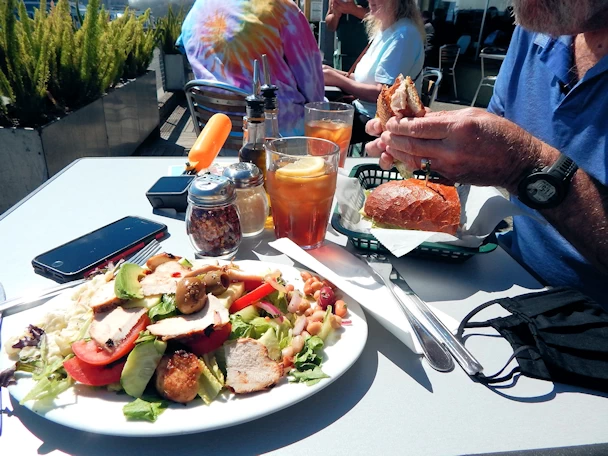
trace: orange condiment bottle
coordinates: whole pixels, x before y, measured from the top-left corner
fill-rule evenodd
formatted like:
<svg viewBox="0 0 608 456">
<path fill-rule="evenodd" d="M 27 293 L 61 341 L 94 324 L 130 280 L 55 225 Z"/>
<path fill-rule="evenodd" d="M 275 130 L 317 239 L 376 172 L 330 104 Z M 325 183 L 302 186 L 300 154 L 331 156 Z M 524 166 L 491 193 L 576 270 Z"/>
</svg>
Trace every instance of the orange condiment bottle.
<svg viewBox="0 0 608 456">
<path fill-rule="evenodd" d="M 204 169 L 209 168 L 219 153 L 230 133 L 232 129 L 232 124 L 230 118 L 226 115 L 218 112 L 211 117 L 197 138 L 193 146 L 190 150 L 188 156 L 189 168 L 194 168 L 197 173 Z"/>
</svg>

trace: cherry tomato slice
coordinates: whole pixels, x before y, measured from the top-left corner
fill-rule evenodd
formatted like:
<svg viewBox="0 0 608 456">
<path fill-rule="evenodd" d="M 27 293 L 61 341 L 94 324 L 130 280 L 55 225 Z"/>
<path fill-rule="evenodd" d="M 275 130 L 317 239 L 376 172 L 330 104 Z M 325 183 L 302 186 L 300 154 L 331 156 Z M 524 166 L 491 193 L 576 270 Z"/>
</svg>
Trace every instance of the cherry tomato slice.
<svg viewBox="0 0 608 456">
<path fill-rule="evenodd" d="M 264 297 L 276 290 L 270 283 L 265 283 L 262 285 L 233 302 L 229 310 L 230 313 L 234 313 L 239 311 L 245 308 Z"/>
<path fill-rule="evenodd" d="M 85 363 L 77 357 L 73 357 L 63 363 L 66 372 L 76 381 L 83 384 L 93 386 L 103 386 L 120 381 L 122 371 L 126 362 L 126 359 L 104 366 L 97 366 Z"/>
<path fill-rule="evenodd" d="M 71 348 L 74 353 L 79 359 L 88 364 L 98 366 L 102 366 L 107 365 L 127 355 L 134 347 L 140 332 L 144 330 L 150 323 L 150 320 L 146 313 L 142 317 L 123 341 L 111 351 L 99 346 L 95 341 L 91 340 L 86 341 L 82 340 L 73 343 Z"/>
<path fill-rule="evenodd" d="M 202 356 L 202 355 L 216 350 L 223 345 L 230 335 L 231 331 L 231 324 L 227 323 L 221 327 L 213 330 L 209 336 L 202 334 L 195 335 L 189 338 L 189 339 L 183 343 L 188 346 L 191 352 L 198 356 Z"/>
</svg>

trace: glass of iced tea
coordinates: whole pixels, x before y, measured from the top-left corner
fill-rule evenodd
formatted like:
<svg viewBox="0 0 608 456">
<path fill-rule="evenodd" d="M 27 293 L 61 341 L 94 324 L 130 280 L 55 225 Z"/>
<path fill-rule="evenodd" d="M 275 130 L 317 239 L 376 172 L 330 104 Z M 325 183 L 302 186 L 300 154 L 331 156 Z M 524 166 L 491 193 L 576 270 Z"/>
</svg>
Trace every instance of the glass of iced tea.
<svg viewBox="0 0 608 456">
<path fill-rule="evenodd" d="M 266 142 L 267 189 L 270 198 L 276 238 L 287 237 L 306 250 L 321 246 L 325 237 L 336 186 L 339 157 L 339 147 L 334 143 L 324 139 L 304 137 L 286 137 Z"/>
<path fill-rule="evenodd" d="M 345 103 L 333 102 L 313 102 L 305 104 L 305 136 L 327 139 L 337 144 L 340 149 L 340 157 L 339 166 L 344 167 L 352 133 L 354 110 L 353 106 Z"/>
</svg>

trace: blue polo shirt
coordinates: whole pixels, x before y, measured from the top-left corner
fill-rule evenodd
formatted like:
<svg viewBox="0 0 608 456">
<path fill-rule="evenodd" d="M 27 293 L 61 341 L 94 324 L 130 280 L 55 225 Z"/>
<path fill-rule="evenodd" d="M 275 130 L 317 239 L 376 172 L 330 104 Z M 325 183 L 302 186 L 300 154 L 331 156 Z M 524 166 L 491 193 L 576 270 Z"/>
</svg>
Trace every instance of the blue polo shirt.
<svg viewBox="0 0 608 456">
<path fill-rule="evenodd" d="M 578 81 L 571 71 L 574 65 L 572 47 L 573 37 L 552 38 L 516 27 L 508 53 L 499 74 L 488 110 L 514 122 L 530 133 L 573 159 L 580 168 L 603 184 L 607 186 L 608 164 L 608 56 L 604 57 Z M 510 236 L 512 255 L 530 267 L 548 284 L 554 286 L 564 285 L 577 288 L 600 303 L 608 306 L 608 280 L 580 255 L 576 249 L 549 224 L 543 224 L 529 217 L 519 216 L 514 218 L 514 230 Z M 511 197 L 514 203 L 541 218 L 539 213 L 521 204 L 517 198 Z M 581 218 L 580 223 L 584 225 L 585 219 Z"/>
</svg>

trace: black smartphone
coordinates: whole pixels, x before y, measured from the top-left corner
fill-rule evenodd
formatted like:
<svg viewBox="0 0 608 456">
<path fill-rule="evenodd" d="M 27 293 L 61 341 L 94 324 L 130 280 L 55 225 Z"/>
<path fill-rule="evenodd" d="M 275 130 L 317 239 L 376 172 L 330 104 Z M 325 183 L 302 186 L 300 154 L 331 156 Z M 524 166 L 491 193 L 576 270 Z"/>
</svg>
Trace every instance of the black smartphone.
<svg viewBox="0 0 608 456">
<path fill-rule="evenodd" d="M 153 208 L 172 208 L 179 212 L 185 212 L 187 208 L 187 195 L 189 186 L 196 176 L 192 175 L 182 175 L 178 176 L 168 176 L 162 177 L 145 193 Z"/>
<path fill-rule="evenodd" d="M 115 262 L 141 249 L 149 242 L 154 239 L 162 239 L 167 233 L 167 226 L 163 224 L 135 216 L 128 216 L 114 222 L 37 256 L 32 262 L 35 272 L 61 283 L 83 278 L 95 270 L 103 267 L 110 262 Z"/>
</svg>

